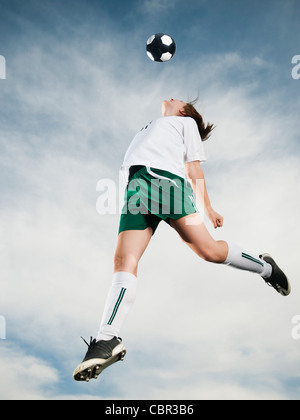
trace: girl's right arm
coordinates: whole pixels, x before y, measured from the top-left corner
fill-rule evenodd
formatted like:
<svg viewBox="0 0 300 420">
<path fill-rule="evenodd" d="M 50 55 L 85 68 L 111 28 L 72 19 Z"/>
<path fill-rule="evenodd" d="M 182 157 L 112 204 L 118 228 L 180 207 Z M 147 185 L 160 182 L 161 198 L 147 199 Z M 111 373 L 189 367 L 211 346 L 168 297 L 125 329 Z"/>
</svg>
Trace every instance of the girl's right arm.
<svg viewBox="0 0 300 420">
<path fill-rule="evenodd" d="M 223 226 L 223 217 L 214 210 L 211 205 L 206 186 L 204 174 L 201 166 L 199 161 L 195 161 L 191 162 L 185 163 L 185 167 L 188 179 L 190 180 L 193 190 L 196 196 L 200 203 L 204 205 L 204 209 L 207 215 L 212 222 L 215 228 Z"/>
</svg>

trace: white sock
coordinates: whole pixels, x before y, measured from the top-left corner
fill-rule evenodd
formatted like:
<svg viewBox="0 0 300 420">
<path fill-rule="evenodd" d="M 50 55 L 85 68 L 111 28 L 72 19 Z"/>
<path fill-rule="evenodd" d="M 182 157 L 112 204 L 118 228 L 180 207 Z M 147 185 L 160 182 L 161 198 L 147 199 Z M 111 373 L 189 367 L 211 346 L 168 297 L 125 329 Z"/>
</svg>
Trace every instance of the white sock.
<svg viewBox="0 0 300 420">
<path fill-rule="evenodd" d="M 272 266 L 252 253 L 246 252 L 238 246 L 232 243 L 228 243 L 229 250 L 227 258 L 224 263 L 238 269 L 244 270 L 252 272 L 257 273 L 262 277 L 266 279 L 270 277 L 272 273 Z"/>
<path fill-rule="evenodd" d="M 98 334 L 97 341 L 102 340 L 110 340 L 115 336 L 119 337 L 121 329 L 134 302 L 136 297 L 137 283 L 137 279 L 133 274 L 126 272 L 118 272 L 113 275 L 113 280 L 106 302 L 105 307 Z"/>
</svg>

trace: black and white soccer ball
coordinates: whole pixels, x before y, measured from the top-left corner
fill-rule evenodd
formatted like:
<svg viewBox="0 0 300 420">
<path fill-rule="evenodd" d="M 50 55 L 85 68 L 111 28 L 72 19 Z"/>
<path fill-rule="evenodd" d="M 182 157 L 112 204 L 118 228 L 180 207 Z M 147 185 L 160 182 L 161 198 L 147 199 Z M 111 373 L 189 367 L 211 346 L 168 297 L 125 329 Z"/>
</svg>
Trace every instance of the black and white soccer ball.
<svg viewBox="0 0 300 420">
<path fill-rule="evenodd" d="M 148 57 L 152 60 L 158 62 L 165 62 L 170 60 L 174 55 L 176 51 L 176 44 L 172 37 L 166 34 L 160 33 L 151 36 L 147 41 L 146 49 Z"/>
</svg>

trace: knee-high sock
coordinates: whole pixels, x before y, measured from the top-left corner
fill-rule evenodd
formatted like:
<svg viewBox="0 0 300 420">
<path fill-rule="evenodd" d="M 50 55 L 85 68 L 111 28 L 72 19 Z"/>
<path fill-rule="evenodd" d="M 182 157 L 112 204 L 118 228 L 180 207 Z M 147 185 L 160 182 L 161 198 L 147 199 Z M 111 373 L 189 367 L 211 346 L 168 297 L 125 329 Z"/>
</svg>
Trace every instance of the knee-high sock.
<svg viewBox="0 0 300 420">
<path fill-rule="evenodd" d="M 113 275 L 113 279 L 111 287 L 107 297 L 106 303 L 97 338 L 97 341 L 102 340 L 109 340 L 115 336 L 119 337 L 121 329 L 134 302 L 136 297 L 137 283 L 137 279 L 133 274 L 126 272 L 118 272 Z"/>
<path fill-rule="evenodd" d="M 270 277 L 272 272 L 272 266 L 261 259 L 257 256 L 244 250 L 238 246 L 230 242 L 228 244 L 229 250 L 227 258 L 224 263 L 225 264 L 239 269 L 257 273 L 262 277 L 266 279 Z"/>
</svg>

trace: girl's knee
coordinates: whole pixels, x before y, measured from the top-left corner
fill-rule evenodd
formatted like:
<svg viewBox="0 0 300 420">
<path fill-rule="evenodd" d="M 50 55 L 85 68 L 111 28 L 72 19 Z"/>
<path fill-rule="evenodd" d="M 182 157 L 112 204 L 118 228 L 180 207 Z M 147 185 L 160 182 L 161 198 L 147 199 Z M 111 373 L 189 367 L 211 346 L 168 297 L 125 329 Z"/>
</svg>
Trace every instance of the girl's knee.
<svg viewBox="0 0 300 420">
<path fill-rule="evenodd" d="M 134 256 L 125 254 L 122 254 L 116 253 L 114 259 L 114 270 L 115 272 L 120 271 L 130 272 L 132 273 L 137 271 L 138 262 Z"/>
<path fill-rule="evenodd" d="M 205 249 L 207 250 L 202 250 L 197 254 L 206 261 L 209 262 L 216 262 L 216 257 L 217 257 L 214 251 L 209 249 Z"/>
<path fill-rule="evenodd" d="M 206 261 L 208 262 L 217 263 L 221 263 L 225 260 L 223 254 L 220 249 L 219 251 L 218 243 L 219 242 L 215 242 L 212 246 L 208 246 L 202 249 L 199 249 L 197 253 L 202 258 Z"/>
</svg>

